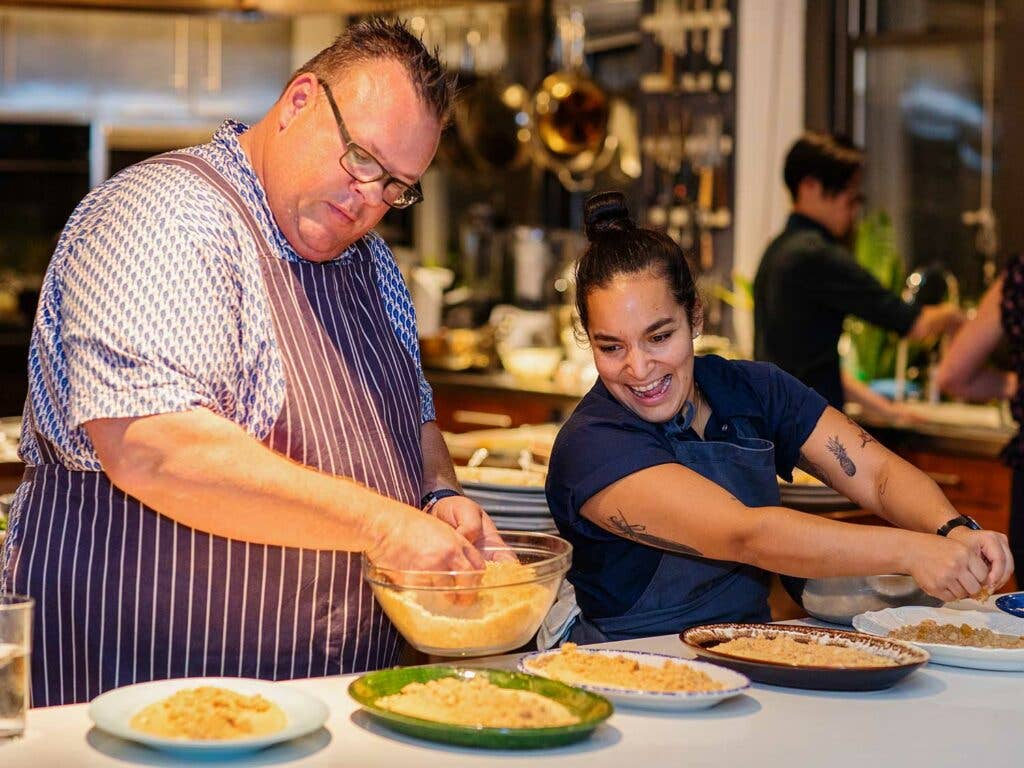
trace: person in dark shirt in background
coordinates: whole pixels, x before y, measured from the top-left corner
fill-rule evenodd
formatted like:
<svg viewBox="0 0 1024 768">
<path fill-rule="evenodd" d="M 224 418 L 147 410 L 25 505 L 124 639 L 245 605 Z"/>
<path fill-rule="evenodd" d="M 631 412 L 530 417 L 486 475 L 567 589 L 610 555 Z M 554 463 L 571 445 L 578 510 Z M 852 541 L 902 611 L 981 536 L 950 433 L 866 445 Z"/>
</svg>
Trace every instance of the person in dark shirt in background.
<svg viewBox="0 0 1024 768">
<path fill-rule="evenodd" d="M 947 394 L 970 401 L 981 402 L 997 399 L 1008 399 L 1013 418 L 1021 428 L 1002 450 L 1001 459 L 1013 470 L 1011 490 L 1011 505 L 1008 534 L 1011 551 L 1018 557 L 1024 557 L 1024 254 L 1017 253 L 1009 259 L 1002 274 L 988 289 L 980 301 L 976 316 L 963 326 L 950 343 L 936 373 L 940 389 Z M 1003 340 L 1007 342 L 1011 370 L 1002 370 L 991 365 L 989 359 Z M 1018 586 L 1024 587 L 1024 581 L 1019 581 Z"/>
<path fill-rule="evenodd" d="M 915 342 L 956 328 L 963 319 L 955 305 L 914 306 L 884 288 L 869 272 L 859 265 L 845 243 L 850 235 L 862 201 L 861 187 L 864 154 L 844 138 L 807 132 L 792 146 L 786 158 L 783 177 L 794 202 L 785 230 L 770 243 L 762 259 L 754 283 L 755 359 L 774 363 L 820 393 L 834 407 L 841 410 L 848 399 L 887 416 L 898 417 L 898 410 L 851 375 L 841 372 L 838 343 L 846 315 L 853 315 Z"/>
</svg>

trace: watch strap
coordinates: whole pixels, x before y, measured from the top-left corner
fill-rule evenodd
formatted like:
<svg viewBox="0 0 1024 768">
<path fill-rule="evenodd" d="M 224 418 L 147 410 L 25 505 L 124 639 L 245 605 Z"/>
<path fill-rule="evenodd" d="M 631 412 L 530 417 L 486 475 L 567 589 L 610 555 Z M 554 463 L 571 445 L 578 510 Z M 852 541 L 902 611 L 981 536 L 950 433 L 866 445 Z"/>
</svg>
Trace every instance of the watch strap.
<svg viewBox="0 0 1024 768">
<path fill-rule="evenodd" d="M 421 509 L 425 512 L 429 512 L 436 503 L 445 498 L 465 495 L 451 488 L 440 488 L 428 492 L 422 497 L 420 505 Z"/>
<path fill-rule="evenodd" d="M 968 516 L 964 515 L 959 515 L 946 522 L 937 530 L 937 534 L 941 536 L 946 536 L 955 528 L 961 526 L 965 526 L 972 530 L 981 530 L 981 526 L 974 520 Z"/>
</svg>

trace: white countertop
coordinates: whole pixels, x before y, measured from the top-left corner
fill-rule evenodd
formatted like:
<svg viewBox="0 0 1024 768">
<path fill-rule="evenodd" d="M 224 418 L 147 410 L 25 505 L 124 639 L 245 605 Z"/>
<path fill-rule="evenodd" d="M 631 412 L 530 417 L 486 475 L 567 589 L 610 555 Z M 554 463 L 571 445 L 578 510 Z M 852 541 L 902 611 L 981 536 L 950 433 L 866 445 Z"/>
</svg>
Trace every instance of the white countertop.
<svg viewBox="0 0 1024 768">
<path fill-rule="evenodd" d="M 1024 673 L 985 672 L 929 664 L 889 690 L 865 693 L 837 693 L 778 688 L 756 684 L 746 694 L 697 713 L 655 713 L 621 708 L 586 741 L 550 750 L 506 751 L 477 750 L 430 743 L 392 733 L 363 714 L 345 691 L 354 675 L 284 682 L 320 696 L 332 710 L 325 728 L 314 735 L 225 763 L 236 766 L 409 766 L 413 768 L 494 765 L 537 768 L 545 765 L 625 768 L 652 766 L 855 766 L 859 768 L 935 768 L 939 766 L 990 768 L 1024 765 L 1019 736 L 1024 728 Z M 0 745 L 0 764 L 3 768 L 65 766 L 185 765 L 181 760 L 108 736 L 92 727 L 83 704 L 30 710 L 25 737 Z M 676 635 L 606 645 L 688 656 Z M 488 660 L 492 666 L 511 666 L 515 656 Z"/>
</svg>

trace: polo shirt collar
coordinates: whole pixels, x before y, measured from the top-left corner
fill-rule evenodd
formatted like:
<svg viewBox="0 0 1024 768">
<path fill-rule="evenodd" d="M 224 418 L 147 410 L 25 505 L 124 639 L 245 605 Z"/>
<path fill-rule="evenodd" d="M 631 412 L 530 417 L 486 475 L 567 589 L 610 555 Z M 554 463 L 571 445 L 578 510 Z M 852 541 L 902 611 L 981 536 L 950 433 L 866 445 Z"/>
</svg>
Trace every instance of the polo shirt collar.
<svg viewBox="0 0 1024 768">
<path fill-rule="evenodd" d="M 837 240 L 827 228 L 815 220 L 800 213 L 794 212 L 789 215 L 786 226 L 786 231 L 799 230 L 813 230 L 818 232 L 830 242 L 836 242 Z"/>
<path fill-rule="evenodd" d="M 710 403 L 713 414 L 713 420 L 719 424 L 726 424 L 736 417 L 759 418 L 763 415 L 755 396 L 741 375 L 733 369 L 728 361 L 718 355 L 701 355 L 694 358 L 694 377 L 705 399 Z M 617 402 L 599 378 L 594 387 L 595 391 L 604 397 Z M 679 414 L 674 420 L 678 427 L 686 428 L 693 415 L 688 419 L 684 408 L 684 413 Z M 639 416 L 622 406 L 631 420 L 646 424 Z M 651 426 L 664 428 L 671 422 Z"/>
<path fill-rule="evenodd" d="M 694 376 L 703 396 L 710 404 L 714 419 L 720 424 L 728 423 L 736 417 L 759 418 L 763 415 L 760 405 L 744 378 L 723 358 L 717 355 L 702 355 L 694 358 Z"/>
</svg>

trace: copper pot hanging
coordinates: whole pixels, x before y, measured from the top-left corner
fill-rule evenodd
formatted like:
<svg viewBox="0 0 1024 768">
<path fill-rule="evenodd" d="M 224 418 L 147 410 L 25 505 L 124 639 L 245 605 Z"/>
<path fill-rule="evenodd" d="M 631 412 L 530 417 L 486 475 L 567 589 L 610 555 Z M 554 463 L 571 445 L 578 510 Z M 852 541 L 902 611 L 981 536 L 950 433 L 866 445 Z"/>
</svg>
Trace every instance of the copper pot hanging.
<svg viewBox="0 0 1024 768">
<path fill-rule="evenodd" d="M 610 104 L 609 95 L 585 72 L 583 50 L 585 33 L 582 13 L 574 9 L 568 16 L 559 17 L 557 21 L 560 52 L 561 68 L 544 78 L 534 95 L 532 104 L 537 161 L 556 173 L 564 186 L 573 191 L 590 188 L 594 174 L 608 164 L 611 155 L 608 131 Z"/>
</svg>

